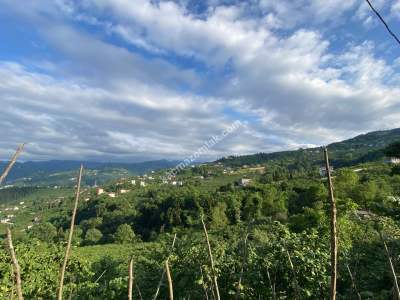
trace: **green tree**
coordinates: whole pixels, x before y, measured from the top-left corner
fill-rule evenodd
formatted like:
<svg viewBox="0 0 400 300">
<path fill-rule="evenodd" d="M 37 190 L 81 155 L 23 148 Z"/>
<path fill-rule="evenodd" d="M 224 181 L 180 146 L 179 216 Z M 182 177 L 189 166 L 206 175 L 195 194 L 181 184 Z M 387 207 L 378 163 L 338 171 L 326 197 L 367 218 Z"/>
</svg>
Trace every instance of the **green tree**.
<svg viewBox="0 0 400 300">
<path fill-rule="evenodd" d="M 391 144 L 384 149 L 384 154 L 387 156 L 392 157 L 396 157 L 400 158 L 400 142 L 396 142 Z"/>
<path fill-rule="evenodd" d="M 42 223 L 34 226 L 30 229 L 29 234 L 33 237 L 45 242 L 49 243 L 54 241 L 54 240 L 57 235 L 57 230 L 55 226 L 50 223 L 46 222 L 47 223 Z"/>
<path fill-rule="evenodd" d="M 116 243 L 123 244 L 133 242 L 135 238 L 135 234 L 130 225 L 126 224 L 123 224 L 118 227 L 116 232 L 114 236 L 114 240 Z"/>
<path fill-rule="evenodd" d="M 85 243 L 88 244 L 95 244 L 99 242 L 103 236 L 103 235 L 101 231 L 95 228 L 92 228 L 88 230 L 85 235 Z"/>
</svg>

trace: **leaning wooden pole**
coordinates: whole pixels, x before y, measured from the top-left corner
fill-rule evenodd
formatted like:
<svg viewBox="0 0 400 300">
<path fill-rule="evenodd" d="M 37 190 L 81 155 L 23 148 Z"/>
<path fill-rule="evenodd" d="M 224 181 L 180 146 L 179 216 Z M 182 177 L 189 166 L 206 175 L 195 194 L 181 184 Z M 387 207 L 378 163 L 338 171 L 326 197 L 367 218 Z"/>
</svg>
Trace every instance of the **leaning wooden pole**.
<svg viewBox="0 0 400 300">
<path fill-rule="evenodd" d="M 23 300 L 22 286 L 20 266 L 19 265 L 16 255 L 12 240 L 12 234 L 10 228 L 7 228 L 7 242 L 13 265 L 13 272 L 15 276 L 16 280 L 16 286 L 18 298 L 19 300 Z M 11 170 L 24 148 L 25 144 L 23 142 L 17 149 L 15 153 L 10 160 L 7 166 L 4 170 L 0 177 L 0 185 L 1 185 Z"/>
<path fill-rule="evenodd" d="M 7 166 L 0 177 L 0 185 L 1 185 L 16 162 L 19 156 L 23 150 L 25 145 L 23 142 L 17 149 L 15 153 L 9 162 Z"/>
<path fill-rule="evenodd" d="M 168 282 L 169 292 L 169 300 L 173 300 L 173 286 L 172 279 L 169 267 L 169 261 L 168 258 L 165 262 L 165 268 Z"/>
<path fill-rule="evenodd" d="M 158 296 L 163 280 L 164 282 L 165 273 L 166 271 L 164 267 L 163 270 L 161 277 L 157 286 L 157 289 L 155 295 L 153 296 L 153 300 L 156 300 Z M 173 251 L 175 244 L 177 236 L 177 235 L 175 232 L 171 248 L 171 252 Z M 166 258 L 169 259 L 169 258 L 170 257 Z"/>
<path fill-rule="evenodd" d="M 76 215 L 79 200 L 80 192 L 81 182 L 83 171 L 83 165 L 81 165 L 78 178 L 77 188 L 75 202 L 73 210 L 72 215 L 69 233 L 68 240 L 63 263 L 60 273 L 60 279 L 58 293 L 58 300 L 62 300 L 63 298 L 63 290 L 65 273 L 67 264 L 70 254 L 72 241 Z"/>
<path fill-rule="evenodd" d="M 382 240 L 387 258 L 390 266 L 393 280 L 393 284 L 394 284 L 397 296 L 397 299 L 400 299 L 400 291 L 396 273 L 394 267 L 387 245 L 381 232 L 379 232 L 381 240 Z"/>
<path fill-rule="evenodd" d="M 326 146 L 324 149 L 325 163 L 328 185 L 329 189 L 330 207 L 331 214 L 330 219 L 330 228 L 331 236 L 330 240 L 331 248 L 331 272 L 330 293 L 330 299 L 335 300 L 336 298 L 337 271 L 337 222 L 336 217 L 337 213 L 336 204 L 333 191 L 333 186 L 329 163 L 328 152 Z"/>
<path fill-rule="evenodd" d="M 133 288 L 133 258 L 130 259 L 129 268 L 129 272 L 128 289 L 128 300 L 132 300 Z"/>
<path fill-rule="evenodd" d="M 203 216 L 202 215 L 201 220 L 203 227 L 208 248 L 208 252 L 211 265 L 211 270 L 212 268 L 214 286 L 217 300 L 220 300 L 220 296 L 217 278 L 214 261 L 212 253 L 211 247 L 207 230 L 206 225 L 205 225 Z"/>
<path fill-rule="evenodd" d="M 13 246 L 11 229 L 7 228 L 7 236 L 8 246 L 11 256 L 13 265 L 13 269 L 16 280 L 16 285 L 18 298 L 19 300 L 23 300 L 22 286 L 21 275 L 20 267 L 16 256 L 14 247 Z"/>
</svg>

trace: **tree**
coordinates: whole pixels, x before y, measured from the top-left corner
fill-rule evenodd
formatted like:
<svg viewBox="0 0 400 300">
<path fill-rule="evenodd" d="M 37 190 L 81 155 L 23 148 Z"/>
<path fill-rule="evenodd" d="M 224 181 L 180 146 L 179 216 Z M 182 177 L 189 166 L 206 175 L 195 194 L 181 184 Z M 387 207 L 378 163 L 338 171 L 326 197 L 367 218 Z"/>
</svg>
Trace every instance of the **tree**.
<svg viewBox="0 0 400 300">
<path fill-rule="evenodd" d="M 127 224 L 123 224 L 118 227 L 114 236 L 114 240 L 116 243 L 123 244 L 133 242 L 135 238 L 135 234 L 130 225 Z"/>
<path fill-rule="evenodd" d="M 103 236 L 103 235 L 101 231 L 95 228 L 92 228 L 88 230 L 85 235 L 85 243 L 88 244 L 95 244 L 99 242 Z"/>
<path fill-rule="evenodd" d="M 33 237 L 45 242 L 49 243 L 53 242 L 55 238 L 57 235 L 57 230 L 55 226 L 50 223 L 46 222 L 46 223 L 39 224 L 32 227 L 29 233 Z"/>
</svg>

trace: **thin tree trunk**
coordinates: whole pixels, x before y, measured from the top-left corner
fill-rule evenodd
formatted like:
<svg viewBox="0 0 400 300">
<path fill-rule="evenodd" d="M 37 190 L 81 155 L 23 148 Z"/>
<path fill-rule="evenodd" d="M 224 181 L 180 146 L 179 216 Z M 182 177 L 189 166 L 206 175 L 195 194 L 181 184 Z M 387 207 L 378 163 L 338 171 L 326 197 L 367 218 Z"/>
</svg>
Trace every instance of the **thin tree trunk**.
<svg viewBox="0 0 400 300">
<path fill-rule="evenodd" d="M 11 255 L 16 284 L 17 293 L 18 297 L 19 300 L 23 300 L 22 286 L 21 279 L 21 273 L 20 268 L 15 252 L 12 240 L 12 234 L 10 228 L 7 228 L 7 233 L 8 247 Z"/>
<path fill-rule="evenodd" d="M 346 264 L 346 267 L 348 271 L 352 284 L 352 286 L 357 295 L 358 299 L 361 300 L 361 296 L 357 288 L 354 277 L 352 273 L 348 264 Z"/>
<path fill-rule="evenodd" d="M 292 261 L 291 258 L 289 251 L 286 248 L 286 252 L 290 266 L 293 275 L 295 286 L 296 298 L 299 300 L 300 300 L 300 291 L 298 282 L 297 277 L 297 275 Z"/>
<path fill-rule="evenodd" d="M 394 267 L 389 251 L 387 245 L 381 232 L 379 232 L 379 234 L 384 246 L 386 255 L 389 263 L 392 275 L 393 281 L 394 286 L 396 291 L 397 299 L 400 299 L 400 292 L 399 285 L 397 279 L 396 273 Z"/>
<path fill-rule="evenodd" d="M 0 185 L 1 185 L 14 165 L 19 156 L 23 150 L 25 145 L 23 142 L 17 149 L 15 153 L 11 159 L 7 166 L 0 177 Z"/>
<path fill-rule="evenodd" d="M 331 239 L 331 272 L 330 295 L 330 300 L 336 300 L 336 293 L 337 271 L 337 231 L 336 216 L 337 212 L 336 208 L 336 204 L 333 191 L 333 185 L 331 175 L 327 147 L 324 148 L 325 162 L 326 172 L 328 181 L 329 189 L 329 194 L 331 210 L 330 226 L 331 236 L 330 241 Z"/>
<path fill-rule="evenodd" d="M 169 292 L 169 300 L 173 300 L 173 286 L 172 279 L 169 267 L 169 263 L 168 258 L 165 262 L 165 268 L 168 282 Z"/>
<path fill-rule="evenodd" d="M 68 240 L 63 263 L 60 273 L 60 278 L 58 294 L 58 300 L 62 300 L 63 298 L 63 290 L 65 273 L 67 264 L 70 254 L 72 241 L 76 215 L 79 200 L 80 192 L 81 182 L 83 171 L 83 165 L 81 165 L 78 178 L 77 188 L 75 202 L 72 215 Z"/>
<path fill-rule="evenodd" d="M 155 295 L 153 296 L 153 300 L 156 300 L 158 296 L 163 280 L 164 282 L 165 273 L 166 271 L 164 267 L 162 273 L 162 274 L 158 284 L 157 287 L 157 289 Z M 177 234 L 175 233 L 172 244 L 171 248 L 171 252 L 173 251 L 175 244 L 177 236 Z"/>
<path fill-rule="evenodd" d="M 128 290 L 128 300 L 132 300 L 133 288 L 133 258 L 130 259 L 129 268 L 129 273 Z"/>
<path fill-rule="evenodd" d="M 214 259 L 213 259 L 211 247 L 207 230 L 206 226 L 204 222 L 203 216 L 202 215 L 201 220 L 202 224 L 205 235 L 208 248 L 208 250 L 213 276 L 214 285 L 215 289 L 216 295 L 217 300 L 220 300 L 220 296 L 216 273 L 215 268 Z"/>
</svg>

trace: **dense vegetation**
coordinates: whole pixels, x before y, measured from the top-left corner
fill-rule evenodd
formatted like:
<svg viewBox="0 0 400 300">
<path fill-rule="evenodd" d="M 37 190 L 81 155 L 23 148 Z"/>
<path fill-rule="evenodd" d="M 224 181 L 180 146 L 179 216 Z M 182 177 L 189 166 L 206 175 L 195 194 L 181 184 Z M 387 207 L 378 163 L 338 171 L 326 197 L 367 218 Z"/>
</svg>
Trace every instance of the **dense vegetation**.
<svg viewBox="0 0 400 300">
<path fill-rule="evenodd" d="M 329 206 L 326 178 L 320 176 L 313 161 L 305 159 L 288 167 L 286 159 L 271 161 L 267 164 L 247 167 L 230 167 L 218 163 L 199 166 L 183 170 L 176 179 L 183 182 L 182 186 L 162 184 L 158 177 L 145 187 L 132 186 L 130 180 L 113 182 L 104 187 L 106 191 L 118 193 L 118 197 L 112 198 L 89 189 L 82 194 L 77 216 L 72 255 L 67 270 L 65 297 L 72 299 L 127 299 L 128 263 L 131 256 L 134 260 L 135 287 L 134 298 L 152 299 L 163 271 L 163 262 L 169 257 L 176 299 L 213 299 L 213 276 L 201 221 L 202 215 L 207 225 L 222 299 L 327 299 L 329 289 Z M 396 270 L 400 270 L 400 173 L 398 167 L 380 162 L 372 162 L 336 169 L 333 178 L 338 211 L 339 250 L 338 281 L 338 299 L 390 299 L 394 296 L 393 280 L 384 248 L 385 241 Z M 16 233 L 16 250 L 22 270 L 23 289 L 26 299 L 55 299 L 58 282 L 58 273 L 62 262 L 69 225 L 73 198 L 69 196 L 63 200 L 41 209 L 41 221 L 28 230 Z M 8 251 L 3 247 L 0 251 L 0 299 L 8 299 L 13 292 L 13 280 Z M 167 299 L 167 285 L 162 283 L 159 299 Z M 240 178 L 253 179 L 247 186 L 237 184 Z M 175 246 L 171 248 L 174 233 L 177 235 Z M 130 188 L 126 194 L 117 192 Z M 392 147 L 393 155 L 400 154 Z M 37 205 L 31 211 L 40 210 Z"/>
</svg>

